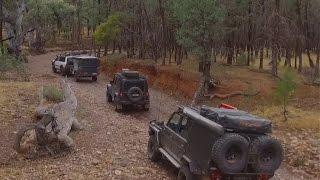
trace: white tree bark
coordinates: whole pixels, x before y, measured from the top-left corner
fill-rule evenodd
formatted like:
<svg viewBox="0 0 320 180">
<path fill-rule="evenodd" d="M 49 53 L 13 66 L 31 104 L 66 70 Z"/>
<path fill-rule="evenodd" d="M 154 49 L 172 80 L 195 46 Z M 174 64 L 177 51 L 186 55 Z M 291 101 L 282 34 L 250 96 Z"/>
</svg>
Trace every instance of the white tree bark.
<svg viewBox="0 0 320 180">
<path fill-rule="evenodd" d="M 62 80 L 61 83 L 61 87 L 63 88 L 64 96 L 65 100 L 62 102 L 54 105 L 52 109 L 58 126 L 57 129 L 59 130 L 57 134 L 57 136 L 58 140 L 66 146 L 66 147 L 71 148 L 75 145 L 72 139 L 68 135 L 72 129 L 77 130 L 82 129 L 80 124 L 75 115 L 77 106 L 77 99 L 69 84 Z M 37 110 L 37 115 L 42 117 L 45 112 L 45 107 L 42 106 L 41 102 L 40 105 L 38 109 Z"/>
<path fill-rule="evenodd" d="M 18 57 L 20 56 L 21 52 L 21 47 L 23 43 L 25 35 L 23 24 L 24 13 L 26 12 L 26 0 L 17 0 L 15 3 L 16 8 L 15 11 L 10 12 L 4 7 L 3 6 L 3 11 L 5 26 L 4 26 L 8 35 L 9 41 L 9 46 L 12 51 L 13 49 L 14 54 Z"/>
</svg>

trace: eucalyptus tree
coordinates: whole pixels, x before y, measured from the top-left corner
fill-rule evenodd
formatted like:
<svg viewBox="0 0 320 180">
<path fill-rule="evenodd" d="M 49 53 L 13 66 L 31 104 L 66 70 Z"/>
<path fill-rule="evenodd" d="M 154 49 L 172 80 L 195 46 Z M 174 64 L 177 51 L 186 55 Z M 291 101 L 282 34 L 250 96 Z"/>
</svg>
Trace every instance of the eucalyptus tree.
<svg viewBox="0 0 320 180">
<path fill-rule="evenodd" d="M 204 95 L 209 86 L 209 82 L 211 79 L 211 47 L 212 43 L 220 36 L 223 30 L 222 28 L 222 24 L 224 16 L 224 12 L 219 6 L 218 2 L 215 0 L 200 0 L 196 1 L 192 0 L 173 0 L 171 5 L 173 16 L 177 20 L 178 24 L 178 28 L 176 34 L 176 38 L 178 43 L 186 48 L 197 56 L 199 60 L 199 69 L 202 73 L 202 82 L 196 94 L 194 99 L 197 101 L 200 97 Z"/>
</svg>

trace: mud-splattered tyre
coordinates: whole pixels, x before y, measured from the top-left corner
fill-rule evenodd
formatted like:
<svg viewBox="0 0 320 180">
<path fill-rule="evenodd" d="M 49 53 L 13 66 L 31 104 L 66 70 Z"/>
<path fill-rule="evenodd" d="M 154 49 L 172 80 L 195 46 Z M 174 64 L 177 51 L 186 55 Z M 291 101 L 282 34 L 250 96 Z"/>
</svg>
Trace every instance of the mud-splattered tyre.
<svg viewBox="0 0 320 180">
<path fill-rule="evenodd" d="M 57 73 L 57 69 L 53 66 L 52 67 L 52 71 L 55 73 Z"/>
<path fill-rule="evenodd" d="M 123 105 L 119 104 L 120 103 L 115 103 L 115 111 L 118 112 L 122 112 L 123 110 Z"/>
<path fill-rule="evenodd" d="M 158 146 L 156 140 L 154 136 L 150 136 L 149 138 L 148 145 L 148 155 L 149 159 L 153 162 L 158 162 L 161 158 L 162 156 L 158 149 Z"/>
<path fill-rule="evenodd" d="M 110 103 L 112 102 L 112 96 L 109 94 L 107 94 L 107 102 Z"/>
<path fill-rule="evenodd" d="M 34 152 L 37 147 L 36 129 L 36 125 L 32 124 L 34 125 L 29 125 L 19 130 L 17 134 L 15 139 L 14 148 L 18 153 L 27 154 L 34 153 Z"/>
<path fill-rule="evenodd" d="M 97 76 L 93 76 L 92 79 L 93 82 L 96 82 L 98 80 Z"/>
<path fill-rule="evenodd" d="M 212 159 L 214 163 L 222 173 L 228 174 L 239 173 L 245 168 L 247 161 L 248 150 L 249 146 L 249 142 L 242 136 L 238 134 L 237 134 L 229 133 L 231 134 L 226 134 L 221 137 L 214 143 L 212 151 Z"/>
<path fill-rule="evenodd" d="M 182 166 L 179 170 L 179 171 L 178 175 L 177 180 L 195 180 L 196 178 L 194 174 L 192 174 L 192 173 L 189 168 L 190 167 L 184 166 Z"/>
<path fill-rule="evenodd" d="M 150 105 L 147 104 L 143 106 L 143 110 L 145 111 L 149 111 L 150 109 Z"/>
<path fill-rule="evenodd" d="M 255 171 L 259 173 L 274 173 L 280 166 L 283 159 L 283 149 L 279 141 L 269 136 L 261 136 L 254 140 L 254 141 L 252 145 L 253 149 L 258 156 L 258 161 L 256 165 L 254 167 Z"/>
</svg>

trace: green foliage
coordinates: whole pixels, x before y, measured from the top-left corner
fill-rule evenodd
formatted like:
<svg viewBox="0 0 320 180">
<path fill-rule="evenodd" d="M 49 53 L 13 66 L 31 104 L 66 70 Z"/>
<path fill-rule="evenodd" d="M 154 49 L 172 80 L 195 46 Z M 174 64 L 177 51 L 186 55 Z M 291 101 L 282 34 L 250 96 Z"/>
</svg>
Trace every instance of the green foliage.
<svg viewBox="0 0 320 180">
<path fill-rule="evenodd" d="M 296 80 L 295 75 L 290 69 L 286 69 L 282 77 L 277 83 L 277 87 L 275 92 L 275 96 L 277 100 L 283 103 L 287 103 L 287 102 L 290 97 L 294 92 L 296 88 Z"/>
<path fill-rule="evenodd" d="M 286 107 L 288 103 L 289 98 L 292 96 L 296 88 L 296 80 L 295 75 L 290 69 L 286 69 L 282 77 L 277 83 L 277 89 L 276 87 L 275 95 L 276 101 L 282 103 L 283 107 L 283 114 L 286 122 L 287 118 L 287 112 L 288 114 Z"/>
<path fill-rule="evenodd" d="M 174 0 L 170 5 L 172 13 L 174 18 L 178 23 L 179 27 L 176 33 L 176 38 L 178 43 L 191 50 L 201 58 L 206 54 L 208 54 L 209 48 L 210 43 L 222 35 L 223 29 L 221 23 L 224 17 L 224 13 L 222 9 L 218 5 L 217 0 L 200 0 L 196 1 L 192 0 Z"/>
<path fill-rule="evenodd" d="M 110 15 L 105 22 L 98 26 L 93 36 L 96 42 L 102 44 L 107 42 L 111 42 L 117 39 L 120 34 L 121 34 L 122 30 L 122 15 L 118 13 L 115 14 L 111 15 Z"/>
<path fill-rule="evenodd" d="M 17 59 L 8 53 L 7 49 L 5 48 L 0 48 L 0 78 L 3 79 L 8 79 L 5 77 L 5 73 L 10 71 L 16 71 L 16 72 L 20 77 L 24 81 L 29 81 L 29 76 L 27 73 L 25 65 L 25 64 L 21 61 L 25 59 Z M 27 57 L 23 57 L 21 58 L 25 58 Z"/>
<path fill-rule="evenodd" d="M 16 67 L 18 63 L 16 59 L 8 53 L 8 52 L 6 48 L 2 48 L 1 50 L 0 48 L 0 72 L 3 72 L 1 73 L 12 70 Z"/>
<path fill-rule="evenodd" d="M 241 53 L 238 57 L 236 63 L 236 64 L 241 65 L 246 65 L 247 63 L 247 57 L 246 53 Z"/>
<path fill-rule="evenodd" d="M 57 103 L 60 102 L 62 102 L 64 98 L 64 96 L 62 92 L 62 91 L 57 88 L 53 86 L 44 86 L 43 91 L 43 95 L 46 100 Z"/>
</svg>

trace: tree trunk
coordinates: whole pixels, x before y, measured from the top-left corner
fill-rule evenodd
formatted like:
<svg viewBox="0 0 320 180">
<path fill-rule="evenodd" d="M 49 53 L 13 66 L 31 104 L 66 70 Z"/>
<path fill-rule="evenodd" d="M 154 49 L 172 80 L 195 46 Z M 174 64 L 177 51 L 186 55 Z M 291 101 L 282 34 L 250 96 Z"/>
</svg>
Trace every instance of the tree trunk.
<svg viewBox="0 0 320 180">
<path fill-rule="evenodd" d="M 264 53 L 263 46 L 260 50 L 260 60 L 259 69 L 261 69 L 262 71 L 263 67 L 264 55 Z"/>
<path fill-rule="evenodd" d="M 16 10 L 14 16 L 15 14 L 14 20 L 12 17 L 10 13 L 3 7 L 2 6 L 3 12 L 3 14 L 6 21 L 5 26 L 6 32 L 8 37 L 12 37 L 9 40 L 9 49 L 13 52 L 16 57 L 16 58 L 20 58 L 21 53 L 21 49 L 26 32 L 23 28 L 23 22 L 24 14 L 26 10 L 26 1 L 24 0 L 20 0 L 16 1 Z"/>
<path fill-rule="evenodd" d="M 289 49 L 286 50 L 286 55 L 285 66 L 287 66 L 291 67 L 291 58 L 292 54 L 291 56 L 291 50 Z"/>
<path fill-rule="evenodd" d="M 70 133 L 71 129 L 81 129 L 81 126 L 75 115 L 77 106 L 77 99 L 69 84 L 67 84 L 63 79 L 61 82 L 61 86 L 63 90 L 65 101 L 54 105 L 52 110 L 56 119 L 57 124 L 59 131 L 57 134 L 57 139 L 67 147 L 70 148 L 74 146 L 74 143 L 72 138 L 67 135 Z M 44 116 L 48 109 L 44 107 L 42 102 L 44 102 L 42 99 L 40 106 L 38 107 L 36 112 L 38 117 L 40 117 Z"/>
<path fill-rule="evenodd" d="M 272 56 L 271 54 L 272 58 L 271 60 L 272 66 L 272 74 L 273 76 L 277 76 L 278 74 L 277 64 L 279 63 L 277 62 L 278 56 L 278 52 L 277 48 L 273 46 L 272 49 Z"/>
<path fill-rule="evenodd" d="M 319 72 L 320 66 L 319 68 L 320 64 L 320 50 L 318 50 L 317 53 L 317 58 L 315 68 L 315 78 L 318 78 L 319 76 Z"/>
</svg>

